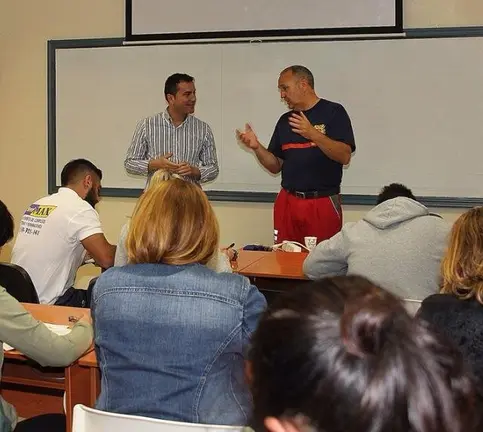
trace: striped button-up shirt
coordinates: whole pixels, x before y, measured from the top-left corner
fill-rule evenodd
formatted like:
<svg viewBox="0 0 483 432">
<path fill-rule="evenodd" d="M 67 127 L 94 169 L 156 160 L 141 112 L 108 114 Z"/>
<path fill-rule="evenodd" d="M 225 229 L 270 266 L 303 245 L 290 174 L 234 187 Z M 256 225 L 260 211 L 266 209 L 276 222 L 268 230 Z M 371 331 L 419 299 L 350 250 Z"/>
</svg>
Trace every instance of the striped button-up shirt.
<svg viewBox="0 0 483 432">
<path fill-rule="evenodd" d="M 217 157 L 213 134 L 208 124 L 191 115 L 187 116 L 183 123 L 178 126 L 174 125 L 168 112 L 166 111 L 144 119 L 137 124 L 124 164 L 128 173 L 148 176 L 148 182 L 152 173 L 148 172 L 149 161 L 163 156 L 168 153 L 174 154 L 169 160 L 175 163 L 185 162 L 199 168 L 201 174 L 200 183 L 208 182 L 215 179 L 219 172 Z M 193 177 L 186 180 L 194 181 Z"/>
</svg>

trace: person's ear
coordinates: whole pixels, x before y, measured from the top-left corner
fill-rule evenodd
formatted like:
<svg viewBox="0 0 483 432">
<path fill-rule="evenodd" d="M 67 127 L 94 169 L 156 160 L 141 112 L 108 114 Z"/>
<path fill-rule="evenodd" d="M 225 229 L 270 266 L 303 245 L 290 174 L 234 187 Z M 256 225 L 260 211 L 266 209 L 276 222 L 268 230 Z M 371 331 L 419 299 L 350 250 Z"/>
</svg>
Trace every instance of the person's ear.
<svg viewBox="0 0 483 432">
<path fill-rule="evenodd" d="M 87 174 L 84 178 L 83 185 L 86 190 L 88 190 L 92 188 L 93 186 L 93 180 L 91 175 L 89 174 Z"/>
<path fill-rule="evenodd" d="M 264 422 L 265 428 L 270 432 L 300 432 L 300 429 L 291 421 L 287 419 L 278 419 L 274 417 L 265 417 Z"/>
<path fill-rule="evenodd" d="M 306 79 L 301 79 L 299 84 L 301 89 L 304 94 L 307 93 L 309 88 L 308 83 Z"/>
<path fill-rule="evenodd" d="M 169 105 L 173 103 L 175 99 L 175 96 L 171 94 L 167 94 L 166 99 Z"/>
</svg>

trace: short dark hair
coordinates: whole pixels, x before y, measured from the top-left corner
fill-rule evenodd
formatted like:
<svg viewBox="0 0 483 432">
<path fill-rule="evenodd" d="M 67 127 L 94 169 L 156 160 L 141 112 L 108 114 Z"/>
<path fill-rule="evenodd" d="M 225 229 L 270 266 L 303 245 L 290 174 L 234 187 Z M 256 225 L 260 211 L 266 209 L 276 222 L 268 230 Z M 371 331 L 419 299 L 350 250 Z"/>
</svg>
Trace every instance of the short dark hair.
<svg viewBox="0 0 483 432">
<path fill-rule="evenodd" d="M 169 94 L 175 96 L 178 90 L 178 84 L 182 82 L 186 82 L 190 83 L 194 81 L 193 77 L 187 74 L 181 73 L 175 73 L 167 78 L 165 84 L 164 90 L 164 94 L 166 99 Z"/>
<path fill-rule="evenodd" d="M 377 198 L 377 204 L 380 204 L 385 201 L 398 197 L 406 197 L 411 199 L 416 200 L 416 198 L 413 194 L 411 190 L 402 184 L 398 183 L 391 183 L 390 185 L 383 187 L 379 194 Z"/>
<path fill-rule="evenodd" d="M 91 162 L 85 159 L 76 159 L 72 160 L 65 165 L 61 173 L 61 186 L 66 186 L 74 183 L 80 179 L 80 177 L 90 173 L 94 173 L 101 181 L 102 179 L 102 171 L 98 168 Z"/>
<path fill-rule="evenodd" d="M 318 431 L 330 432 L 337 431 L 353 432 L 386 431 L 454 432 L 475 431 L 474 425 L 480 416 L 476 398 L 475 382 L 467 370 L 460 352 L 429 329 L 428 324 L 409 315 L 402 302 L 393 295 L 360 276 L 328 278 L 295 287 L 278 297 L 264 313 L 252 339 L 252 346 L 250 351 L 254 412 L 253 427 L 260 427 L 266 417 L 286 418 L 308 424 Z"/>
<path fill-rule="evenodd" d="M 0 200 L 0 247 L 4 246 L 7 243 L 13 238 L 14 234 L 14 221 L 12 216 L 5 204 Z"/>
<path fill-rule="evenodd" d="M 281 73 L 281 74 L 287 72 L 291 72 L 296 76 L 299 78 L 305 79 L 310 87 L 314 90 L 314 77 L 312 73 L 307 67 L 300 65 L 293 65 L 284 69 Z"/>
</svg>

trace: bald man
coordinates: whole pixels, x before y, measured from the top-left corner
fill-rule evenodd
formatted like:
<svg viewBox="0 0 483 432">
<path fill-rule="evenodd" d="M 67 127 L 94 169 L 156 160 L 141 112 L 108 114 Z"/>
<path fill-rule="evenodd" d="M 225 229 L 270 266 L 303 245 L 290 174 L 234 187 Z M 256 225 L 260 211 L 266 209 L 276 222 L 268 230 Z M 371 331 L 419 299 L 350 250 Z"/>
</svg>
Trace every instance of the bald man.
<svg viewBox="0 0 483 432">
<path fill-rule="evenodd" d="M 277 123 L 267 149 L 260 143 L 255 133 L 247 123 L 245 131 L 237 131 L 238 139 L 248 148 L 252 150 L 259 161 L 268 171 L 274 174 L 281 172 L 282 188 L 276 199 L 274 207 L 274 242 L 278 243 L 287 240 L 304 243 L 304 237 L 317 237 L 317 242 L 328 239 L 341 230 L 342 224 L 342 210 L 340 200 L 340 188 L 343 166 L 349 163 L 355 148 L 355 142 L 350 118 L 342 105 L 318 97 L 314 88 L 314 77 L 310 70 L 303 66 L 295 65 L 284 69 L 279 76 L 278 85 L 281 97 L 287 105 L 290 111 L 282 115 Z"/>
</svg>

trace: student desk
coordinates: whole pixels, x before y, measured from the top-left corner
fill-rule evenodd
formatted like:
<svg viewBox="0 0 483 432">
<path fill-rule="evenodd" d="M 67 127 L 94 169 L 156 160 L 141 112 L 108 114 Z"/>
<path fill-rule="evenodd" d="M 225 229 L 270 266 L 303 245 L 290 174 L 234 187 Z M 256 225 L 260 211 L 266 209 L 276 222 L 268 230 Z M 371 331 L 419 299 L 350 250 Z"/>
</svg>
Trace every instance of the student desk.
<svg viewBox="0 0 483 432">
<path fill-rule="evenodd" d="M 308 254 L 303 252 L 285 252 L 281 251 L 271 252 L 257 252 L 240 250 L 238 259 L 245 263 L 250 263 L 237 271 L 248 278 L 264 294 L 269 303 L 280 293 L 289 290 L 293 287 L 308 281 L 303 272 L 303 263 Z M 257 254 L 255 257 L 250 254 Z"/>
<path fill-rule="evenodd" d="M 64 368 L 43 368 L 15 350 L 4 352 L 4 363 L 1 387 L 2 396 L 16 408 L 19 416 L 25 418 L 48 413 L 63 413 L 63 400 L 65 391 L 65 402 L 67 422 L 67 432 L 71 431 L 73 408 L 75 404 L 81 403 L 92 407 L 96 400 L 92 398 L 89 368 L 82 367 L 76 362 Z M 69 315 L 78 317 L 91 312 L 87 309 L 24 303 L 23 306 L 37 319 L 41 321 L 56 324 L 69 325 Z"/>
</svg>

